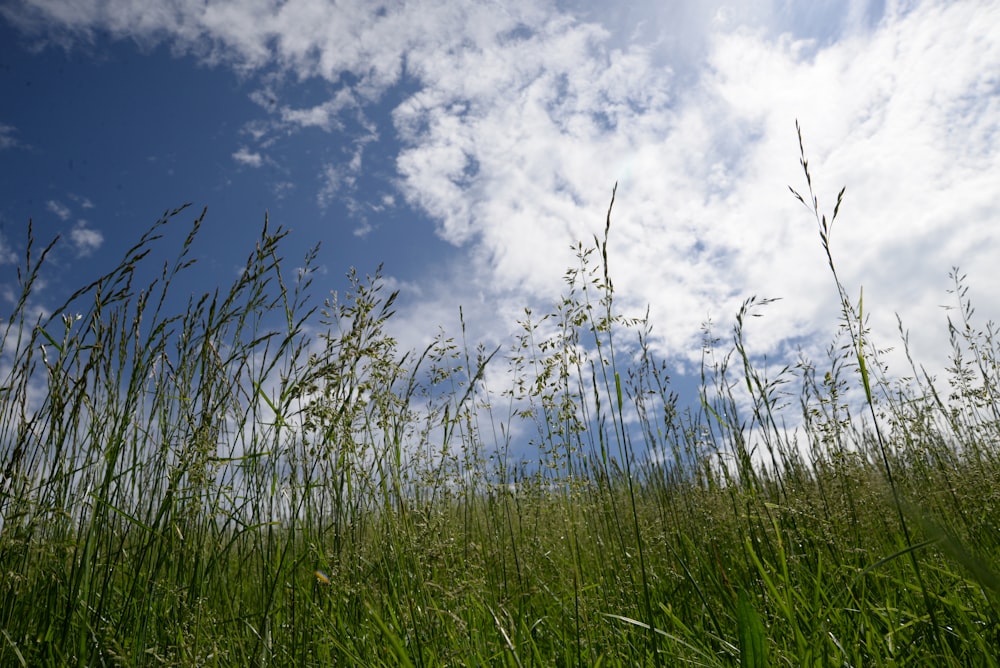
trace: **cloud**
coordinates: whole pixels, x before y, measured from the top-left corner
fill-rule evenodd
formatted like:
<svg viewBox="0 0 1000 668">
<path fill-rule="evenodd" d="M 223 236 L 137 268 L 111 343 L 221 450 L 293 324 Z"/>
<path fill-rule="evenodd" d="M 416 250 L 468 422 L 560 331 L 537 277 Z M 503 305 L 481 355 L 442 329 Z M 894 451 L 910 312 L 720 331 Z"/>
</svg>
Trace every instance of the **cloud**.
<svg viewBox="0 0 1000 668">
<path fill-rule="evenodd" d="M 233 159 L 234 159 L 241 164 L 255 168 L 262 166 L 264 159 L 259 153 L 251 152 L 245 147 L 241 147 L 238 151 L 232 154 Z"/>
<path fill-rule="evenodd" d="M 401 79 L 407 54 L 413 50 L 454 49 L 471 39 L 476 40 L 523 24 L 532 24 L 547 11 L 531 2 L 511 2 L 505 7 L 435 0 L 414 3 L 388 2 L 375 7 L 365 0 L 348 0 L 336 4 L 303 0 L 231 0 L 204 5 L 196 2 L 161 3 L 152 9 L 144 0 L 17 0 L 0 9 L 0 14 L 26 32 L 48 36 L 64 45 L 91 41 L 96 30 L 106 31 L 112 36 L 151 45 L 167 41 L 177 53 L 191 53 L 212 64 L 227 64 L 246 72 L 276 66 L 295 75 L 300 81 L 316 76 L 336 83 L 347 72 L 358 78 L 353 93 L 370 102 Z"/>
<path fill-rule="evenodd" d="M 87 257 L 103 245 L 104 238 L 101 232 L 91 229 L 86 220 L 80 219 L 73 226 L 69 233 L 69 238 L 78 257 Z M 45 207 L 65 222 L 72 217 L 72 212 L 69 207 L 56 200 L 48 200 Z M 70 198 L 79 203 L 82 208 L 89 209 L 95 207 L 89 199 L 71 194 Z"/>
<path fill-rule="evenodd" d="M 0 151 L 21 146 L 21 145 L 14 135 L 18 130 L 13 126 L 2 123 L 0 123 Z"/>
<path fill-rule="evenodd" d="M 336 92 L 331 99 L 321 104 L 301 109 L 294 109 L 287 106 L 280 107 L 280 118 L 288 124 L 304 128 L 315 127 L 329 131 L 333 129 L 343 129 L 343 124 L 338 117 L 345 109 L 354 108 L 357 104 L 354 94 L 350 88 L 345 87 Z"/>
<path fill-rule="evenodd" d="M 69 237 L 77 257 L 87 257 L 103 245 L 104 238 L 101 232 L 91 229 L 86 220 L 78 219 L 69 232 Z M 63 221 L 67 221 L 74 215 L 70 207 L 57 200 L 48 200 L 45 207 Z M 72 193 L 67 196 L 83 209 L 93 209 L 94 205 L 89 198 L 83 197 Z"/>
<path fill-rule="evenodd" d="M 425 86 L 397 109 L 395 119 L 408 144 L 397 160 L 406 198 L 438 219 L 440 235 L 454 244 L 470 247 L 480 261 L 471 274 L 483 277 L 476 287 L 522 285 L 530 296 L 550 294 L 569 257 L 564 249 L 573 238 L 587 239 L 601 224 L 612 182 L 620 181 L 611 240 L 611 268 L 623 304 L 651 305 L 658 348 L 665 354 L 695 362 L 700 354 L 701 324 L 708 318 L 728 323 L 746 296 L 785 297 L 749 330 L 754 352 L 787 352 L 804 343 L 811 354 L 820 356 L 837 318 L 836 294 L 820 248 L 815 222 L 787 193 L 787 184 L 804 187 L 793 122 L 801 119 L 821 202 L 830 213 L 839 186 L 847 184 L 847 197 L 833 240 L 841 276 L 855 294 L 864 284 L 866 303 L 876 309 L 873 324 L 882 341 L 895 342 L 895 312 L 914 328 L 913 344 L 928 356 L 948 351 L 939 308 L 952 264 L 969 267 L 972 280 L 990 281 L 989 258 L 1000 252 L 989 231 L 1000 211 L 1000 192 L 990 185 L 1000 180 L 1000 92 L 991 73 L 1000 68 L 1000 38 L 989 28 L 1000 20 L 996 5 L 980 3 L 946 4 L 926 2 L 905 10 L 893 5 L 875 25 L 866 15 L 826 41 L 738 26 L 707 32 L 707 59 L 695 85 L 681 88 L 643 49 L 607 50 L 599 29 L 571 23 L 555 25 L 517 42 L 469 51 L 460 58 L 417 61 Z M 992 313 L 1000 304 L 999 294 L 985 294 Z"/>
<path fill-rule="evenodd" d="M 816 336 L 836 312 L 830 276 L 824 270 L 815 226 L 801 207 L 783 208 L 773 187 L 783 181 L 804 189 L 804 178 L 789 157 L 796 149 L 790 128 L 795 116 L 802 120 L 812 167 L 826 213 L 831 212 L 837 188 L 847 185 L 847 199 L 832 239 L 839 272 L 854 294 L 864 285 L 866 303 L 873 306 L 875 330 L 883 341 L 894 339 L 896 313 L 923 331 L 913 341 L 924 356 L 947 351 L 943 320 L 935 306 L 943 296 L 947 272 L 955 263 L 968 267 L 974 275 L 987 276 L 983 243 L 1000 209 L 1000 196 L 987 185 L 1000 176 L 1000 111 L 997 87 L 988 74 L 1000 65 L 1000 40 L 985 27 L 1000 19 L 996 6 L 924 4 L 908 12 L 891 9 L 877 29 L 845 38 L 820 49 L 787 36 L 771 40 L 740 30 L 717 37 L 702 97 L 694 97 L 685 116 L 711 118 L 713 125 L 746 135 L 727 149 L 726 172 L 736 177 L 728 198 L 708 201 L 714 237 L 740 241 L 728 256 L 729 283 L 748 291 L 788 297 L 789 319 L 764 331 L 764 346 L 795 335 Z"/>
<path fill-rule="evenodd" d="M 296 187 L 295 183 L 288 181 L 281 181 L 272 184 L 270 187 L 274 197 L 279 201 L 285 199 Z"/>
<path fill-rule="evenodd" d="M 345 147 L 342 152 L 350 156 L 346 161 L 324 165 L 320 175 L 321 186 L 317 196 L 317 204 L 321 209 L 325 209 L 336 199 L 345 199 L 350 209 L 357 187 L 357 183 L 362 171 L 364 150 L 368 144 L 377 140 L 379 134 L 368 124 L 367 133 L 356 138 L 352 141 L 350 147 Z"/>
<path fill-rule="evenodd" d="M 353 185 L 355 178 L 344 170 L 330 164 L 324 166 L 320 176 L 322 185 L 317 195 L 317 202 L 320 207 L 324 209 L 330 205 L 334 199 L 343 188 L 349 188 Z"/>
<path fill-rule="evenodd" d="M 102 246 L 104 241 L 103 234 L 99 231 L 90 228 L 85 220 L 79 220 L 73 227 L 70 232 L 70 238 L 76 251 L 78 257 L 85 257 L 90 255 Z"/>
<path fill-rule="evenodd" d="M 50 200 L 46 202 L 46 208 L 51 212 L 64 221 L 70 218 L 72 214 L 69 208 L 57 200 Z"/>
<path fill-rule="evenodd" d="M 0 234 L 0 265 L 11 264 L 16 264 L 18 260 L 18 256 L 11 247 L 8 241 L 4 235 Z"/>
</svg>

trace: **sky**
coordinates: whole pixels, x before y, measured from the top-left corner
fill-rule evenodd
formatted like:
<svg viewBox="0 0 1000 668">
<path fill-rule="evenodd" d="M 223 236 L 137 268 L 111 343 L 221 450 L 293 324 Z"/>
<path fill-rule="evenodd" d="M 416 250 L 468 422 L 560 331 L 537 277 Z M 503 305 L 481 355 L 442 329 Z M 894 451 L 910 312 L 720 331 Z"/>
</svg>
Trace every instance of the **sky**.
<svg viewBox="0 0 1000 668">
<path fill-rule="evenodd" d="M 1000 217 L 1000 1 L 688 0 L 619 3 L 618 8 L 585 0 L 427 1 L 313 0 L 6 0 L 0 4 L 0 302 L 9 307 L 30 218 L 39 240 L 62 236 L 38 302 L 50 305 L 112 266 L 164 211 L 192 201 L 191 218 L 208 206 L 192 290 L 230 283 L 257 239 L 264 217 L 291 230 L 284 254 L 292 263 L 320 242 L 317 302 L 330 290 L 344 290 L 349 267 L 371 274 L 379 264 L 401 300 L 392 326 L 403 347 L 421 347 L 442 328 L 456 335 L 460 305 L 473 340 L 510 345 L 527 305 L 542 311 L 557 300 L 577 243 L 602 233 L 613 187 L 618 186 L 609 244 L 610 269 L 621 309 L 635 315 L 649 310 L 655 348 L 684 390 L 698 376 L 704 322 L 727 339 L 739 306 L 747 297 L 780 298 L 746 327 L 748 350 L 772 363 L 822 357 L 837 328 L 838 302 L 813 216 L 788 190 L 805 191 L 795 123 L 800 122 L 820 208 L 829 215 L 842 186 L 847 188 L 831 240 L 838 271 L 850 294 L 863 294 L 873 333 L 883 346 L 899 346 L 897 314 L 909 332 L 913 356 L 934 373 L 947 365 L 950 270 L 960 267 L 982 324 L 1000 314 L 1000 283 L 995 281 Z M 897 349 L 889 370 L 907 372 Z"/>
</svg>

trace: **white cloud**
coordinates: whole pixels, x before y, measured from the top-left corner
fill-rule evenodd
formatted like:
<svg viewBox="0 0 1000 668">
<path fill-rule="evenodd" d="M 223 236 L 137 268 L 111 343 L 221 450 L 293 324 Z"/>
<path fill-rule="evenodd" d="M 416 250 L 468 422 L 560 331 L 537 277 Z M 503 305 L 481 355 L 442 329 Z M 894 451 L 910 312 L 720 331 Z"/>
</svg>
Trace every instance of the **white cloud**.
<svg viewBox="0 0 1000 668">
<path fill-rule="evenodd" d="M 23 30 L 49 34 L 65 45 L 75 38 L 89 42 L 96 30 L 105 30 L 115 37 L 133 39 L 150 45 L 167 40 L 177 52 L 193 53 L 210 63 L 228 63 L 244 71 L 278 64 L 302 80 L 316 76 L 337 82 L 345 71 L 360 77 L 353 91 L 363 99 L 372 100 L 401 77 L 407 54 L 414 50 L 448 49 L 512 28 L 522 21 L 531 25 L 548 10 L 526 1 L 508 3 L 506 7 L 436 0 L 415 3 L 387 2 L 375 7 L 365 0 L 349 0 L 335 4 L 310 0 L 230 0 L 206 5 L 185 0 L 151 7 L 143 0 L 23 0 L 0 9 L 0 14 Z"/>
<path fill-rule="evenodd" d="M 17 130 L 14 126 L 8 125 L 0 122 L 0 150 L 4 150 L 10 148 L 14 148 L 20 146 L 20 142 L 14 136 Z"/>
<path fill-rule="evenodd" d="M 342 129 L 343 125 L 337 117 L 346 109 L 355 107 L 357 103 L 353 92 L 350 88 L 344 87 L 339 90 L 330 100 L 315 106 L 303 109 L 294 109 L 287 106 L 281 107 L 280 112 L 281 119 L 287 123 L 305 128 L 316 127 L 328 131 L 332 129 Z"/>
<path fill-rule="evenodd" d="M 264 159 L 260 153 L 252 152 L 245 147 L 241 147 L 238 151 L 232 154 L 233 159 L 234 159 L 241 164 L 255 168 L 262 166 Z"/>
<path fill-rule="evenodd" d="M 278 200 L 282 200 L 288 196 L 295 188 L 295 183 L 288 181 L 281 181 L 271 185 L 271 190 L 274 196 Z"/>
<path fill-rule="evenodd" d="M 352 234 L 357 237 L 363 238 L 370 234 L 374 228 L 369 220 L 365 219 L 366 220 L 362 220 L 361 224 L 352 231 Z"/>
<path fill-rule="evenodd" d="M 326 209 L 336 198 L 344 199 L 351 207 L 351 202 L 355 201 L 353 193 L 357 190 L 357 183 L 362 171 L 364 150 L 368 144 L 378 139 L 378 134 L 369 126 L 367 134 L 357 137 L 350 148 L 350 157 L 346 162 L 335 164 L 328 164 L 324 166 L 320 175 L 321 186 L 317 196 L 317 204 L 322 209 Z M 363 223 L 361 229 L 370 229 L 369 225 Z"/>
<path fill-rule="evenodd" d="M 4 235 L 0 234 L 0 265 L 9 264 L 16 264 L 18 260 L 17 255 L 10 246 L 9 243 Z"/>
<path fill-rule="evenodd" d="M 754 140 L 737 143 L 743 169 L 728 200 L 707 210 L 715 234 L 740 242 L 732 261 L 731 285 L 742 279 L 745 290 L 785 296 L 795 314 L 789 323 L 774 323 L 766 338 L 772 343 L 787 334 L 812 334 L 834 315 L 833 288 L 824 264 L 815 228 L 801 207 L 785 211 L 774 187 L 784 181 L 804 189 L 804 179 L 790 158 L 795 152 L 792 117 L 802 119 L 811 164 L 826 212 L 831 212 L 837 188 L 847 184 L 847 199 L 832 239 L 840 274 L 855 294 L 863 283 L 880 338 L 894 342 L 895 312 L 921 333 L 913 338 L 921 354 L 944 353 L 943 336 L 942 317 L 932 306 L 942 300 L 948 269 L 957 263 L 985 277 L 984 245 L 1000 208 L 1000 195 L 989 184 L 1000 178 L 1000 111 L 996 86 L 989 92 L 990 73 L 1000 67 L 1000 41 L 988 27 L 1000 19 L 996 6 L 969 4 L 943 6 L 927 3 L 906 14 L 890 10 L 885 23 L 869 34 L 850 37 L 805 56 L 801 44 L 787 38 L 771 41 L 741 31 L 721 36 L 715 42 L 705 98 L 687 111 L 700 115 L 710 102 L 718 107 L 717 126 L 748 129 Z"/>
<path fill-rule="evenodd" d="M 72 214 L 69 208 L 57 200 L 50 200 L 46 202 L 46 208 L 62 220 L 68 220 Z"/>
<path fill-rule="evenodd" d="M 420 63 L 426 86 L 397 110 L 396 118 L 410 144 L 398 160 L 408 198 L 440 220 L 442 236 L 456 244 L 471 244 L 480 259 L 477 287 L 519 285 L 538 296 L 551 289 L 566 259 L 565 244 L 598 228 L 612 181 L 622 181 L 612 230 L 611 263 L 619 294 L 637 306 L 650 302 L 662 351 L 697 358 L 703 320 L 728 323 L 743 299 L 751 295 L 784 297 L 749 332 L 756 350 L 774 352 L 806 336 L 813 352 L 822 350 L 837 315 L 834 291 L 813 221 L 787 192 L 786 184 L 803 188 L 793 121 L 801 118 L 820 199 L 830 212 L 839 186 L 847 184 L 847 199 L 833 237 L 840 274 L 855 295 L 863 283 L 877 333 L 890 345 L 895 343 L 895 311 L 914 329 L 913 343 L 926 356 L 947 351 L 942 314 L 934 306 L 943 299 L 948 268 L 957 263 L 968 269 L 972 280 L 990 281 L 989 259 L 1000 251 L 989 232 L 1000 210 L 1000 131 L 1000 95 L 992 73 L 1000 69 L 1000 39 L 991 26 L 1000 24 L 997 5 L 980 3 L 944 4 L 927 2 L 907 11 L 891 6 L 877 28 L 859 18 L 839 39 L 823 44 L 741 27 L 708 34 L 708 60 L 695 85 L 682 89 L 641 50 L 602 50 L 599 32 L 567 23 L 519 43 Z M 998 311 L 1000 296 L 983 286 L 990 313 Z"/>
<path fill-rule="evenodd" d="M 85 257 L 90 255 L 102 246 L 104 241 L 103 234 L 99 231 L 90 228 L 85 220 L 79 220 L 70 231 L 70 238 L 76 250 L 78 257 Z"/>
<path fill-rule="evenodd" d="M 353 183 L 353 178 L 350 174 L 345 174 L 345 170 L 336 168 L 338 167 L 329 164 L 324 167 L 320 176 L 322 185 L 317 195 L 317 202 L 321 209 L 329 206 L 343 188 L 350 187 Z"/>
</svg>

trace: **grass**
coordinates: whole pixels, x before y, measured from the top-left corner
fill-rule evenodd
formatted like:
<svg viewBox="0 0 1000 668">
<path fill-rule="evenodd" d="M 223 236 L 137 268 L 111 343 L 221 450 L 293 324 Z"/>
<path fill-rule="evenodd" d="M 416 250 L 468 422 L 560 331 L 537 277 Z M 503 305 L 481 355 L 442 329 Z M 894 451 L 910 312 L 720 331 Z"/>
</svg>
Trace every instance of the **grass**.
<svg viewBox="0 0 1000 668">
<path fill-rule="evenodd" d="M 31 300 L 49 250 L 30 243 L 18 275 L 21 296 L 0 338 L 0 574 L 0 665 L 20 666 L 568 666 L 997 665 L 1000 637 L 999 516 L 1000 357 L 993 325 L 980 329 L 956 270 L 948 387 L 934 386 L 915 362 L 903 380 L 889 374 L 865 326 L 864 308 L 837 276 L 831 237 L 843 190 L 829 219 L 820 212 L 803 147 L 804 194 L 792 191 L 814 217 L 843 312 L 827 358 L 768 371 L 743 346 L 744 325 L 768 303 L 751 297 L 736 316 L 731 348 L 706 333 L 702 388 L 691 409 L 672 392 L 665 365 L 651 353 L 649 322 L 618 314 L 606 247 L 612 211 L 603 237 L 577 247 L 579 264 L 567 271 L 565 297 L 543 316 L 526 309 L 519 336 L 498 350 L 442 334 L 423 351 L 403 351 L 387 332 L 396 295 L 387 294 L 380 276 L 348 275 L 348 289 L 316 310 L 308 304 L 313 253 L 289 276 L 278 254 L 285 232 L 264 227 L 240 277 L 229 288 L 191 297 L 183 311 L 169 311 L 171 284 L 189 265 L 203 211 L 175 258 L 146 282 L 142 278 L 163 229 L 188 209 L 167 212 L 113 270 L 40 317 Z M 528 443 L 533 461 L 517 459 Z"/>
</svg>

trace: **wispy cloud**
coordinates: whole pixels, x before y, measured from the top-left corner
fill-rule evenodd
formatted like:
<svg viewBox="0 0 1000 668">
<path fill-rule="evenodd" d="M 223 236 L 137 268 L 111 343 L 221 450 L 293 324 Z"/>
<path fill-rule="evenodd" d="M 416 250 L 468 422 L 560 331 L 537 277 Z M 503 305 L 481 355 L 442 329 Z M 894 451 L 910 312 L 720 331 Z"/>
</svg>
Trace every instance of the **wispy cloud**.
<svg viewBox="0 0 1000 668">
<path fill-rule="evenodd" d="M 92 201 L 88 198 L 74 193 L 69 193 L 68 197 L 79 206 L 84 209 L 91 209 L 95 207 Z"/>
<path fill-rule="evenodd" d="M 4 123 L 0 123 L 0 150 L 4 150 L 17 147 L 21 145 L 17 138 L 15 136 L 17 129 L 13 126 Z"/>
<path fill-rule="evenodd" d="M 241 147 L 238 151 L 232 154 L 233 159 L 239 163 L 250 167 L 257 168 L 263 165 L 264 159 L 260 153 L 252 152 L 245 147 Z"/>
<path fill-rule="evenodd" d="M 56 200 L 50 200 L 46 202 L 46 208 L 51 212 L 64 221 L 68 220 L 72 214 L 71 210 L 67 206 Z"/>
<path fill-rule="evenodd" d="M 294 183 L 290 181 L 281 181 L 271 185 L 271 190 L 274 196 L 277 200 L 281 200 L 288 196 L 296 187 Z"/>
<path fill-rule="evenodd" d="M 104 244 L 104 236 L 100 231 L 90 228 L 87 222 L 83 220 L 79 220 L 73 227 L 70 232 L 70 238 L 76 251 L 78 257 L 85 257 L 90 255 Z"/>
<path fill-rule="evenodd" d="M 68 235 L 74 251 L 78 258 L 87 257 L 103 245 L 104 238 L 102 233 L 91 228 L 86 220 L 79 218 L 70 230 Z M 70 207 L 57 200 L 49 200 L 45 203 L 47 209 L 63 221 L 67 221 L 74 216 Z M 94 204 L 87 198 L 72 193 L 67 196 L 81 208 L 86 209 L 94 209 Z"/>
<path fill-rule="evenodd" d="M 304 128 L 314 127 L 329 131 L 333 129 L 343 129 L 343 124 L 338 116 L 346 109 L 356 107 L 357 103 L 353 91 L 349 88 L 343 87 L 328 101 L 308 108 L 296 109 L 285 106 L 280 109 L 280 118 L 288 124 Z"/>
<path fill-rule="evenodd" d="M 378 139 L 378 135 L 370 124 L 366 124 L 367 133 L 353 139 L 348 148 L 343 151 L 348 156 L 345 160 L 335 163 L 329 163 L 324 166 L 320 175 L 321 186 L 317 195 L 317 202 L 321 209 L 325 209 L 336 199 L 342 199 L 350 205 L 353 200 L 359 178 L 362 172 L 364 151 L 367 145 Z"/>
<path fill-rule="evenodd" d="M 16 264 L 18 260 L 17 254 L 14 251 L 10 246 L 8 241 L 4 235 L 0 233 L 0 265 L 11 264 Z"/>
<path fill-rule="evenodd" d="M 350 188 L 354 182 L 354 177 L 343 169 L 331 164 L 327 164 L 323 169 L 320 175 L 320 179 L 322 184 L 317 195 L 317 202 L 320 208 L 327 208 L 341 190 L 345 188 Z"/>
</svg>

